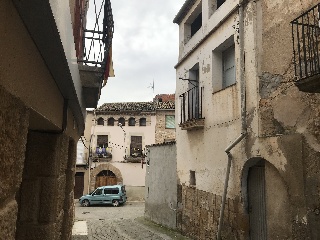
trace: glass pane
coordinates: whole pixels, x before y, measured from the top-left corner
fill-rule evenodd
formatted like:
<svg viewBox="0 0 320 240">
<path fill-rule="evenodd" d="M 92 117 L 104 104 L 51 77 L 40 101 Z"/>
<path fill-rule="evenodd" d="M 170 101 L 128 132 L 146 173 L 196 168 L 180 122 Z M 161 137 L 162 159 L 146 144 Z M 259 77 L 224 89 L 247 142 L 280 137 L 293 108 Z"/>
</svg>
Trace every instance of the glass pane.
<svg viewBox="0 0 320 240">
<path fill-rule="evenodd" d="M 165 116 L 166 126 L 164 127 L 169 128 L 175 128 L 175 116 L 173 115 L 167 115 Z"/>
<path fill-rule="evenodd" d="M 222 53 L 223 55 L 223 88 L 224 88 L 236 83 L 235 63 L 235 50 L 234 46 L 233 46 L 229 48 Z"/>
</svg>

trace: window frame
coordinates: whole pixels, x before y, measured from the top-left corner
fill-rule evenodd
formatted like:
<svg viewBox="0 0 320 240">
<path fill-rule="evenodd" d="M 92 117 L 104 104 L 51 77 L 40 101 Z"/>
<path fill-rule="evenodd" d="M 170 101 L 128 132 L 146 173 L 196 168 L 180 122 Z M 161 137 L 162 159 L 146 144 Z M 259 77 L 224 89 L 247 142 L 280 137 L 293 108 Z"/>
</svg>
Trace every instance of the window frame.
<svg viewBox="0 0 320 240">
<path fill-rule="evenodd" d="M 128 126 L 135 126 L 136 122 L 134 117 L 130 117 L 128 121 Z"/>
<path fill-rule="evenodd" d="M 118 123 L 121 123 L 122 126 L 125 126 L 125 118 L 123 117 L 121 117 L 118 119 Z M 122 122 L 122 120 L 123 120 L 123 121 Z"/>
<path fill-rule="evenodd" d="M 113 117 L 109 117 L 111 118 L 108 118 L 107 125 L 108 126 L 114 126 L 115 119 Z M 112 119 L 112 124 L 110 124 L 110 122 Z"/>
<path fill-rule="evenodd" d="M 237 82 L 237 76 L 236 71 L 237 73 L 236 67 L 237 69 L 236 62 L 236 46 L 234 38 L 234 35 L 232 35 L 228 38 L 222 43 L 212 51 L 212 89 L 213 93 L 218 92 L 230 87 L 234 86 Z M 227 51 L 230 51 L 230 49 L 233 49 L 233 55 L 234 59 L 233 63 L 234 63 L 233 67 L 234 71 L 234 78 L 231 84 L 226 84 L 225 77 L 224 69 L 225 57 Z"/>
<path fill-rule="evenodd" d="M 235 45 L 232 45 L 222 52 L 222 88 L 224 89 L 235 84 L 236 84 L 236 73 L 235 50 Z M 230 71 L 232 73 L 233 77 L 232 79 L 227 78 L 227 72 L 229 75 Z M 230 59 L 228 58 L 232 59 L 231 63 L 230 65 L 230 60 L 228 63 L 226 59 Z"/>
<path fill-rule="evenodd" d="M 104 118 L 100 117 L 97 119 L 97 125 L 100 126 L 104 126 Z M 102 120 L 102 124 L 100 124 L 101 122 Z"/>
<path fill-rule="evenodd" d="M 196 7 L 187 20 L 184 25 L 184 42 L 185 44 L 201 29 L 203 25 L 202 6 L 202 1 L 200 1 L 200 2 Z M 197 31 L 193 32 L 192 33 L 191 26 L 193 25 L 200 15 L 201 13 L 201 24 Z"/>
<path fill-rule="evenodd" d="M 140 118 L 139 121 L 139 126 L 144 126 L 142 127 L 147 126 L 147 119 L 143 117 L 144 118 Z M 144 125 L 142 124 L 142 120 L 144 120 Z"/>
<path fill-rule="evenodd" d="M 165 129 L 175 129 L 176 128 L 175 125 L 175 115 L 171 115 L 167 114 L 169 115 L 165 115 Z M 168 117 L 173 117 L 173 127 L 168 127 L 167 125 L 168 119 L 167 121 Z"/>
</svg>

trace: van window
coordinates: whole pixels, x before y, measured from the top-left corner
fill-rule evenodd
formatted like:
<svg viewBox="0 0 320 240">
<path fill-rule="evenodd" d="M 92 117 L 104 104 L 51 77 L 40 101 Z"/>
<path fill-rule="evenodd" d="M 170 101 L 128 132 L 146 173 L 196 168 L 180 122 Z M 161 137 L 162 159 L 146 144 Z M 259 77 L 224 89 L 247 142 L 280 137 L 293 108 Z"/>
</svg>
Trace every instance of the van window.
<svg viewBox="0 0 320 240">
<path fill-rule="evenodd" d="M 102 189 L 96 189 L 96 191 L 92 194 L 95 195 L 101 195 L 102 193 Z"/>
<path fill-rule="evenodd" d="M 104 194 L 112 194 L 112 189 L 105 188 L 104 190 Z"/>
<path fill-rule="evenodd" d="M 112 188 L 114 189 L 109 188 L 105 188 L 104 190 L 104 194 L 119 194 L 119 189 L 117 188 Z"/>
<path fill-rule="evenodd" d="M 112 194 L 119 194 L 119 189 L 117 187 L 116 189 L 112 189 Z"/>
</svg>

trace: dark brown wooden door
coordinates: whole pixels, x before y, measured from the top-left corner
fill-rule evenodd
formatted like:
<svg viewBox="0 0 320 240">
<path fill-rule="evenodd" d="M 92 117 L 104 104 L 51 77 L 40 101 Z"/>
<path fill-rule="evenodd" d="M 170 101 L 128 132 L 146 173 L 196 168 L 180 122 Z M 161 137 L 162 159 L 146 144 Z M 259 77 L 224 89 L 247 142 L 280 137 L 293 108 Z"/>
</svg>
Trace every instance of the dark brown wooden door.
<svg viewBox="0 0 320 240">
<path fill-rule="evenodd" d="M 102 186 L 115 185 L 117 184 L 117 180 L 116 177 L 108 176 L 97 176 L 96 178 L 96 182 L 95 186 L 96 188 Z"/>
<path fill-rule="evenodd" d="M 76 199 L 80 198 L 83 194 L 84 186 L 84 172 L 77 172 L 75 175 L 75 179 L 74 194 L 74 198 Z"/>
<path fill-rule="evenodd" d="M 101 186 L 116 185 L 117 183 L 117 179 L 115 175 L 112 171 L 108 170 L 102 170 L 96 177 L 96 181 L 95 186 L 96 188 Z"/>
</svg>

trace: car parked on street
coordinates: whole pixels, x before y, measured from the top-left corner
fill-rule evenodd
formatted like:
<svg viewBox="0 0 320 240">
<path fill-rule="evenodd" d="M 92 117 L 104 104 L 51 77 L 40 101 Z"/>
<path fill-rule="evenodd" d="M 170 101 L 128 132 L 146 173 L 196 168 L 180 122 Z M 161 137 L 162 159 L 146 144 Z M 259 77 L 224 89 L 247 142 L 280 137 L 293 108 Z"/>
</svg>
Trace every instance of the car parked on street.
<svg viewBox="0 0 320 240">
<path fill-rule="evenodd" d="M 83 207 L 87 207 L 91 205 L 106 204 L 111 204 L 116 207 L 120 205 L 125 203 L 127 199 L 126 194 L 125 186 L 121 185 L 113 185 L 109 186 L 103 186 L 99 187 L 96 189 L 91 193 L 87 195 L 81 196 L 83 197 L 79 198 L 79 202 Z"/>
</svg>

